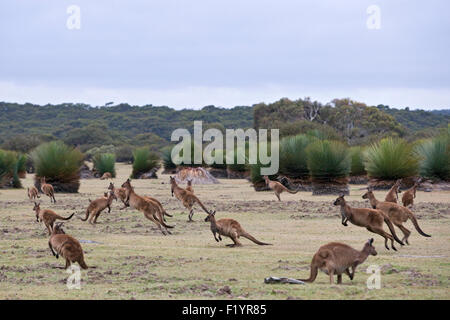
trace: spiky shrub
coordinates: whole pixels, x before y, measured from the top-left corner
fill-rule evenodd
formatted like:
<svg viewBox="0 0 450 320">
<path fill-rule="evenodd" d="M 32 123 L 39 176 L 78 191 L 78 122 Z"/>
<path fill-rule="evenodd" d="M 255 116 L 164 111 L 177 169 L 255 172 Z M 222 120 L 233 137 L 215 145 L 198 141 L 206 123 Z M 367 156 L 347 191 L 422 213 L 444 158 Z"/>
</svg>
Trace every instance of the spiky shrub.
<svg viewBox="0 0 450 320">
<path fill-rule="evenodd" d="M 138 148 L 133 151 L 133 168 L 131 176 L 133 178 L 138 178 L 141 174 L 146 173 L 155 168 L 158 168 L 159 164 L 159 156 L 153 153 L 146 147 L 141 147 L 143 148 Z"/>
<path fill-rule="evenodd" d="M 115 166 L 116 159 L 115 154 L 109 153 L 98 153 L 94 155 L 93 160 L 94 170 L 98 172 L 101 177 L 104 173 L 108 172 L 112 174 L 113 179 L 116 175 Z"/>
<path fill-rule="evenodd" d="M 55 192 L 70 192 L 74 193 L 78 191 L 80 184 L 80 175 L 79 171 L 83 163 L 84 155 L 78 149 L 70 147 L 60 141 L 51 141 L 53 142 L 45 143 L 40 145 L 30 153 L 36 173 L 35 178 L 35 183 L 39 189 L 40 185 L 40 178 L 45 177 L 47 182 L 53 185 Z"/>
<path fill-rule="evenodd" d="M 417 174 L 418 170 L 418 159 L 413 150 L 413 146 L 401 139 L 393 138 L 385 138 L 368 147 L 364 154 L 364 164 L 369 177 L 381 180 L 393 180 L 413 176 Z"/>
<path fill-rule="evenodd" d="M 161 152 L 163 165 L 165 170 L 169 170 L 168 171 L 176 169 L 176 165 L 175 164 L 172 160 L 171 152 L 173 147 L 171 146 L 170 146 L 163 148 Z"/>
<path fill-rule="evenodd" d="M 259 144 L 258 145 L 258 158 L 256 164 L 251 164 L 249 165 L 250 169 L 250 179 L 254 186 L 256 190 L 264 190 L 265 181 L 264 180 L 261 174 L 261 168 L 268 167 L 271 165 L 265 165 L 261 164 L 259 157 L 259 149 L 264 147 L 267 152 L 267 153 L 270 158 L 271 150 L 270 143 L 266 144 L 267 143 L 261 143 Z M 268 177 L 272 180 L 276 179 L 277 175 L 275 174 L 276 175 L 271 175 Z"/>
<path fill-rule="evenodd" d="M 416 148 L 416 153 L 420 159 L 419 170 L 420 175 L 427 178 L 433 179 L 450 180 L 450 135 L 444 135 L 428 140 L 426 140 L 418 144 Z"/>
<path fill-rule="evenodd" d="M 351 166 L 350 174 L 353 176 L 359 176 L 366 175 L 366 172 L 364 164 L 364 148 L 359 146 L 355 146 L 350 148 Z"/>
<path fill-rule="evenodd" d="M 344 178 L 348 176 L 350 172 L 351 162 L 347 147 L 343 144 L 336 141 L 322 140 L 318 140 L 313 142 L 306 148 L 307 162 L 308 169 L 313 181 L 320 182 L 335 182 L 342 178 Z"/>
<path fill-rule="evenodd" d="M 25 156 L 12 151 L 0 150 L 0 188 L 6 185 L 10 185 L 14 188 L 22 188 L 21 182 L 19 178 L 20 172 L 24 172 L 24 164 L 26 160 Z"/>
<path fill-rule="evenodd" d="M 280 142 L 280 167 L 279 172 L 291 178 L 305 178 L 309 176 L 309 172 L 307 164 L 307 158 L 306 149 L 309 144 L 317 139 L 310 136 L 301 134 L 295 136 L 287 137 L 283 138 Z"/>
</svg>

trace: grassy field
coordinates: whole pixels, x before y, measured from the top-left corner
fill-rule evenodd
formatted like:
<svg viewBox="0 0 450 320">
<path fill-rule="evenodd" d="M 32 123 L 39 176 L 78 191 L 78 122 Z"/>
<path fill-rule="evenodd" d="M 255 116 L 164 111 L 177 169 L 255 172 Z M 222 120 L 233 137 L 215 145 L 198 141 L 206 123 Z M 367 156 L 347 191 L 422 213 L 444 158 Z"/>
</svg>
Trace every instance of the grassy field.
<svg viewBox="0 0 450 320">
<path fill-rule="evenodd" d="M 0 190 L 0 299 L 288 299 L 450 299 L 450 192 L 418 193 L 414 210 L 424 231 L 433 235 L 430 239 L 419 235 L 410 222 L 405 224 L 412 231 L 410 246 L 400 247 L 398 253 L 384 249 L 382 238 L 354 225 L 342 226 L 340 222 L 339 209 L 333 206 L 334 196 L 311 196 L 312 193 L 282 194 L 282 202 L 278 202 L 272 192 L 255 192 L 246 180 L 221 180 L 221 184 L 209 186 L 194 185 L 195 192 L 208 208 L 217 210 L 216 218 L 230 217 L 238 220 L 245 229 L 261 241 L 270 242 L 274 246 L 259 246 L 245 239 L 241 248 L 224 247 L 232 241 L 226 238 L 220 244 L 215 241 L 201 209 L 196 208 L 193 223 L 187 223 L 187 213 L 178 200 L 170 196 L 169 176 L 161 175 L 158 180 L 134 180 L 135 191 L 142 195 L 151 195 L 159 199 L 173 218 L 168 218 L 169 224 L 176 224 L 173 235 L 163 236 L 143 214 L 133 209 L 119 210 L 121 203 L 114 202 L 111 213 L 103 212 L 96 226 L 80 221 L 89 200 L 102 195 L 110 182 L 95 179 L 83 180 L 78 194 L 56 194 L 57 204 L 50 204 L 49 197 L 41 196 L 41 208 L 49 208 L 64 216 L 74 212 L 78 213 L 65 226 L 65 231 L 80 240 L 91 240 L 97 243 L 82 243 L 87 264 L 98 268 L 82 270 L 81 290 L 70 290 L 65 286 L 69 273 L 56 267 L 64 265 L 64 261 L 55 259 L 48 248 L 48 238 L 44 226 L 36 222 L 31 202 L 26 196 L 26 190 Z M 360 250 L 369 237 L 374 237 L 378 254 L 359 266 L 353 281 L 344 276 L 342 285 L 330 285 L 327 275 L 320 273 L 314 283 L 304 285 L 264 284 L 263 279 L 269 276 L 304 278 L 309 277 L 309 265 L 313 255 L 320 246 L 332 241 L 344 242 Z M 366 268 L 373 264 L 381 267 L 381 289 L 368 290 Z M 352 206 L 368 207 L 368 203 L 361 198 L 363 186 L 353 186 L 347 199 Z M 119 187 L 131 172 L 131 166 L 118 165 L 115 183 Z M 25 187 L 32 184 L 32 174 L 22 181 Z M 384 192 L 376 192 L 377 197 L 384 198 Z"/>
</svg>

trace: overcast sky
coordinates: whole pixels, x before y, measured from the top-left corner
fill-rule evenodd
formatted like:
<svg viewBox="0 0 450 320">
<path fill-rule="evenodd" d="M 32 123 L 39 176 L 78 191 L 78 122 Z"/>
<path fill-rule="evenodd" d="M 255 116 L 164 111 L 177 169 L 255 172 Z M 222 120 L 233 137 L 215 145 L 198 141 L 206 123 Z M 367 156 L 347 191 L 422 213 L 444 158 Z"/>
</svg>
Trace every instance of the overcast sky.
<svg viewBox="0 0 450 320">
<path fill-rule="evenodd" d="M 373 105 L 384 104 L 399 108 L 404 107 L 430 109 L 450 108 L 450 1 L 443 0 L 413 1 L 319 0 L 311 1 L 289 0 L 187 0 L 183 1 L 163 0 L 52 0 L 0 0 L 0 101 L 45 103 L 80 102 L 99 106 L 111 101 L 118 103 L 165 105 L 177 108 L 198 108 L 212 104 L 225 107 L 275 101 L 282 97 L 297 98 L 310 97 L 325 103 L 334 98 L 347 97 Z M 70 4 L 80 7 L 80 29 L 68 29 L 67 21 L 72 15 L 66 12 Z M 377 16 L 366 12 L 371 4 L 380 8 L 380 29 L 368 29 L 367 20 Z"/>
</svg>

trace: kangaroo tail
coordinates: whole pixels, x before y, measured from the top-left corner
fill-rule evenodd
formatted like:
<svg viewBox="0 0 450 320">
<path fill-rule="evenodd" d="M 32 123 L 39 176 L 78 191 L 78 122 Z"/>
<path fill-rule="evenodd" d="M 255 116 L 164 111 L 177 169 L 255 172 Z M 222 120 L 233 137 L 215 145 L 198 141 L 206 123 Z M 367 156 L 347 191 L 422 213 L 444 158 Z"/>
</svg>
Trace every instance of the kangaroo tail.
<svg viewBox="0 0 450 320">
<path fill-rule="evenodd" d="M 83 258 L 81 260 L 80 258 L 79 265 L 82 267 L 80 268 L 87 269 L 88 269 L 88 267 L 85 262 Z"/>
<path fill-rule="evenodd" d="M 163 213 L 164 215 L 169 217 L 173 217 L 174 216 L 169 214 L 166 212 L 167 211 L 163 209 Z"/>
<path fill-rule="evenodd" d="M 241 234 L 241 236 L 246 238 L 250 240 L 259 245 L 270 245 L 272 244 L 262 242 L 258 240 L 248 233 L 246 232 L 245 232 Z"/>
<path fill-rule="evenodd" d="M 292 194 L 295 194 L 300 190 L 298 189 L 294 191 L 290 190 L 291 189 L 286 188 L 286 191 Z"/>
<path fill-rule="evenodd" d="M 408 210 L 409 217 L 417 231 L 418 231 L 418 233 L 425 237 L 431 237 L 431 235 L 429 235 L 423 232 L 420 227 L 418 223 L 416 218 L 412 212 Z"/>
<path fill-rule="evenodd" d="M 69 217 L 65 218 L 60 216 L 58 216 L 58 219 L 63 220 L 69 220 L 73 217 L 75 213 L 72 213 Z"/>
<path fill-rule="evenodd" d="M 395 241 L 402 245 L 404 245 L 404 244 L 397 236 L 393 225 L 390 219 L 386 216 L 385 215 L 384 220 L 388 227 Z"/>
<path fill-rule="evenodd" d="M 164 227 L 169 228 L 174 228 L 174 226 L 168 225 L 163 221 L 161 222 L 160 222 Z"/>
<path fill-rule="evenodd" d="M 88 219 L 89 215 L 89 211 L 87 209 L 86 211 L 86 215 L 85 219 L 81 218 L 82 221 L 86 221 Z"/>
<path fill-rule="evenodd" d="M 307 279 L 297 279 L 304 282 L 314 282 L 315 278 L 316 279 L 318 272 L 318 267 L 312 264 L 311 265 L 310 277 Z"/>
<path fill-rule="evenodd" d="M 205 212 L 205 213 L 209 214 L 209 211 L 208 210 L 203 204 L 198 197 L 194 196 L 196 200 L 196 201 L 201 207 Z"/>
</svg>

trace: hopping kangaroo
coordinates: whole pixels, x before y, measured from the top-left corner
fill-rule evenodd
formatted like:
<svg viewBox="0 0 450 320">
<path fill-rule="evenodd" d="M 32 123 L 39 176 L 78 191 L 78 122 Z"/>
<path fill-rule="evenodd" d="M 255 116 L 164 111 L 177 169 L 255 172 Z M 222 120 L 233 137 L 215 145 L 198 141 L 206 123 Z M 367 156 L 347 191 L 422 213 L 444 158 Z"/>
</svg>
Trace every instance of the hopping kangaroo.
<svg viewBox="0 0 450 320">
<path fill-rule="evenodd" d="M 83 251 L 81 245 L 78 240 L 71 236 L 66 234 L 62 228 L 62 223 L 57 223 L 54 228 L 50 237 L 49 242 L 49 247 L 53 255 L 58 259 L 60 255 L 62 257 L 66 260 L 65 270 L 72 264 L 70 263 L 78 262 L 81 268 L 86 269 L 88 268 L 84 260 Z"/>
<path fill-rule="evenodd" d="M 40 186 L 42 193 L 43 193 L 49 197 L 50 197 L 51 203 L 53 199 L 53 202 L 56 203 L 56 201 L 54 195 L 54 189 L 52 185 L 47 183 L 45 177 L 42 177 L 40 180 L 41 184 L 41 188 Z"/>
<path fill-rule="evenodd" d="M 126 190 L 125 188 L 115 188 L 114 184 L 111 181 L 108 188 L 108 190 L 109 190 L 113 192 L 116 197 L 116 201 L 118 199 L 120 199 L 124 205 L 120 210 L 121 210 L 127 207 L 126 200 L 127 197 Z"/>
<path fill-rule="evenodd" d="M 399 190 L 401 181 L 401 179 L 398 179 L 391 188 L 388 192 L 385 198 L 385 202 L 388 202 L 397 203 L 398 199 L 398 193 L 402 192 Z"/>
<path fill-rule="evenodd" d="M 30 200 L 35 200 L 36 198 L 40 198 L 40 196 L 38 190 L 35 186 L 30 187 L 32 188 L 27 188 L 27 193 Z"/>
<path fill-rule="evenodd" d="M 319 248 L 313 257 L 311 264 L 310 278 L 306 279 L 298 279 L 305 282 L 312 282 L 316 279 L 319 269 L 328 275 L 330 279 L 330 284 L 333 284 L 334 276 L 336 273 L 337 277 L 337 284 L 342 284 L 342 273 L 347 274 L 352 281 L 355 273 L 355 271 L 357 266 L 365 261 L 369 255 L 377 256 L 377 253 L 373 244 L 373 238 L 367 241 L 361 251 L 359 251 L 345 244 L 335 242 L 329 243 Z"/>
<path fill-rule="evenodd" d="M 233 240 L 234 244 L 227 244 L 228 247 L 242 246 L 239 240 L 238 240 L 240 236 L 244 237 L 250 240 L 259 245 L 270 245 L 272 244 L 262 242 L 257 240 L 253 236 L 246 232 L 236 220 L 230 219 L 220 219 L 216 221 L 215 216 L 215 211 L 211 211 L 205 219 L 205 222 L 210 222 L 211 226 L 211 230 L 213 234 L 216 241 L 218 242 L 222 240 L 221 235 L 229 237 Z M 218 238 L 216 237 L 216 233 L 218 233 Z"/>
<path fill-rule="evenodd" d="M 402 241 L 398 238 L 395 232 L 394 227 L 388 216 L 380 210 L 364 208 L 351 208 L 346 202 L 343 195 L 339 196 L 334 203 L 334 205 L 339 205 L 341 208 L 342 224 L 347 227 L 347 221 L 348 221 L 357 226 L 365 227 L 369 231 L 380 235 L 385 238 L 385 247 L 389 250 L 387 243 L 389 238 L 391 241 L 391 246 L 393 250 L 397 251 L 394 245 L 394 240 L 398 242 L 399 244 L 404 245 Z M 385 222 L 391 231 L 392 235 L 388 233 L 383 230 L 383 222 Z"/>
<path fill-rule="evenodd" d="M 402 232 L 404 236 L 402 240 L 408 244 L 409 244 L 408 239 L 411 233 L 407 228 L 403 226 L 403 222 L 406 222 L 409 218 L 416 229 L 422 236 L 426 237 L 430 237 L 432 236 L 423 232 L 418 224 L 417 220 L 415 216 L 412 211 L 407 208 L 397 204 L 388 202 L 384 202 L 378 201 L 375 197 L 371 188 L 368 188 L 368 191 L 361 197 L 364 199 L 369 199 L 371 206 L 384 212 L 391 220 Z"/>
<path fill-rule="evenodd" d="M 209 212 L 206 208 L 202 203 L 199 198 L 192 193 L 178 186 L 176 182 L 174 177 L 170 176 L 171 190 L 172 198 L 175 195 L 176 198 L 182 202 L 185 208 L 189 210 L 189 218 L 188 222 L 193 222 L 192 217 L 194 213 L 193 206 L 196 203 L 198 203 L 202 209 L 207 213 L 205 214 L 209 214 Z"/>
<path fill-rule="evenodd" d="M 127 194 L 127 198 L 126 203 L 130 205 L 136 209 L 143 212 L 146 218 L 150 220 L 156 224 L 160 230 L 165 236 L 167 233 L 172 234 L 167 228 L 174 228 L 166 224 L 165 225 L 163 214 L 159 209 L 159 208 L 154 202 L 149 200 L 144 197 L 138 195 L 134 192 L 134 188 L 131 186 L 130 179 L 126 179 L 128 180 L 122 184 L 122 187 L 126 189 Z"/>
<path fill-rule="evenodd" d="M 405 191 L 402 197 L 402 202 L 404 207 L 412 206 L 414 203 L 414 199 L 416 196 L 416 191 L 421 182 L 421 179 L 418 179 L 411 188 Z"/>
<path fill-rule="evenodd" d="M 95 200 L 90 202 L 86 210 L 86 214 L 85 219 L 81 218 L 82 221 L 86 221 L 89 217 L 89 223 L 92 224 L 96 224 L 98 218 L 100 214 L 104 209 L 108 208 L 108 213 L 110 213 L 111 209 L 111 204 L 114 199 L 118 200 L 117 199 L 113 191 L 109 191 L 109 192 L 104 194 L 104 196 Z"/>
<path fill-rule="evenodd" d="M 100 180 L 111 179 L 112 179 L 112 174 L 109 172 L 105 172 L 100 179 Z"/>
<path fill-rule="evenodd" d="M 287 188 L 279 182 L 275 181 L 271 181 L 268 176 L 263 176 L 267 186 L 272 190 L 273 190 L 275 194 L 279 201 L 281 201 L 280 196 L 281 193 L 285 191 L 291 193 L 291 194 L 295 194 L 299 191 L 300 185 L 299 187 L 296 191 L 292 191 Z"/>
<path fill-rule="evenodd" d="M 48 209 L 44 210 L 41 210 L 40 205 L 40 204 L 35 202 L 33 210 L 35 211 L 36 215 L 36 221 L 39 222 L 43 222 L 46 227 L 48 231 L 49 236 L 54 228 L 54 224 L 56 220 L 68 220 L 72 218 L 74 214 L 73 212 L 69 217 L 65 218 L 57 214 L 53 211 Z"/>
</svg>

